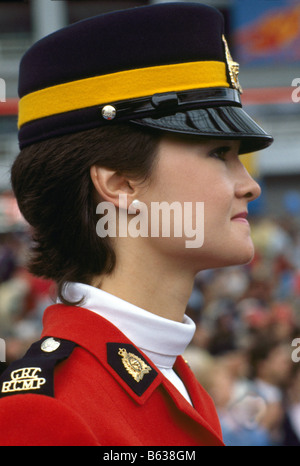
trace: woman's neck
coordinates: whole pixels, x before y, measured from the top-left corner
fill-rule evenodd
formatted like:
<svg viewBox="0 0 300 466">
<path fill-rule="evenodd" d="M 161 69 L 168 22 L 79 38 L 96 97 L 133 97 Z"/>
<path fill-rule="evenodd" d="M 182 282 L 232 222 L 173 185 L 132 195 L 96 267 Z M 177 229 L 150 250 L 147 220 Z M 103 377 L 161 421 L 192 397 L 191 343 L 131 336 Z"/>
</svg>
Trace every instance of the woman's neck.
<svg viewBox="0 0 300 466">
<path fill-rule="evenodd" d="M 99 288 L 152 313 L 171 320 L 182 322 L 188 301 L 192 291 L 194 280 L 193 274 L 187 272 L 177 266 L 161 259 L 155 261 L 153 257 L 150 259 L 133 257 L 129 261 L 127 256 L 127 260 L 119 260 L 114 271 L 111 275 L 107 275 L 99 277 L 95 277 L 91 285 Z"/>
</svg>

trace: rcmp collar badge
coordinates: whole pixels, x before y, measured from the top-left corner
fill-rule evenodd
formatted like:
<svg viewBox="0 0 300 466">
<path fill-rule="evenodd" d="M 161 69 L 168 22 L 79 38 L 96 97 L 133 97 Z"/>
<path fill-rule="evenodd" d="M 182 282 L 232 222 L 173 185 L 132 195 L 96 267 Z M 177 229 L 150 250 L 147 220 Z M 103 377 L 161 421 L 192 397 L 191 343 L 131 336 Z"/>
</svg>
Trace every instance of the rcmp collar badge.
<svg viewBox="0 0 300 466">
<path fill-rule="evenodd" d="M 145 374 L 147 374 L 152 370 L 150 366 L 149 366 L 140 358 L 132 353 L 128 353 L 125 348 L 120 348 L 118 354 L 118 355 L 122 357 L 122 362 L 127 372 L 133 377 L 136 382 L 140 382 L 143 378 Z"/>
<path fill-rule="evenodd" d="M 151 365 L 150 361 L 148 362 L 142 353 L 131 343 L 122 342 L 106 342 L 107 350 L 107 361 L 109 365 L 121 380 L 123 388 L 130 388 L 130 394 L 132 395 L 131 391 L 141 399 L 150 387 L 156 387 L 160 380 L 156 380 L 158 376 L 158 373 L 155 367 Z M 148 393 L 152 393 L 150 389 Z"/>
</svg>

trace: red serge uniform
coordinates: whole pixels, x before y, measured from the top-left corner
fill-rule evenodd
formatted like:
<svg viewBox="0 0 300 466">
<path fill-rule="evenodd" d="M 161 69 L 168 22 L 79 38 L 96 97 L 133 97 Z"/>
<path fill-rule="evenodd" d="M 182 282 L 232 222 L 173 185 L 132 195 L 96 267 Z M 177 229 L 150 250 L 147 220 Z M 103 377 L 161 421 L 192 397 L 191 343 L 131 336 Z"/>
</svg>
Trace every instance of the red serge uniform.
<svg viewBox="0 0 300 466">
<path fill-rule="evenodd" d="M 0 377 L 0 445 L 36 445 L 153 446 L 192 446 L 203 445 L 212 446 L 223 445 L 219 421 L 212 400 L 200 385 L 182 357 L 178 357 L 174 368 L 185 385 L 193 402 L 193 408 L 173 385 L 131 341 L 113 325 L 105 319 L 85 309 L 80 309 L 80 319 L 74 308 L 58 304 L 48 308 L 45 313 L 42 340 L 34 344 L 21 361 L 13 363 Z"/>
</svg>

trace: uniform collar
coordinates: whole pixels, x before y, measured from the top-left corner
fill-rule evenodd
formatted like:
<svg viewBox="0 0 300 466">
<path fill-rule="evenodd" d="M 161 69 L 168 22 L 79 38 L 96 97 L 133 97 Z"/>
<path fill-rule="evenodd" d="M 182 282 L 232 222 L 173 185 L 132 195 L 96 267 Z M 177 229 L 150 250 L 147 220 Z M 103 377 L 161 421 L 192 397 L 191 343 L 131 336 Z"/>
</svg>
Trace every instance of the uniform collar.
<svg viewBox="0 0 300 466">
<path fill-rule="evenodd" d="M 86 309 L 75 306 L 66 306 L 62 304 L 58 304 L 49 307 L 46 309 L 43 320 L 44 327 L 42 337 L 51 337 L 68 340 L 72 341 L 92 354 L 132 397 L 138 404 L 144 404 L 164 378 L 162 374 L 155 366 L 149 358 L 144 354 L 121 332 L 112 324 L 105 319 Z M 150 367 L 150 371 L 143 376 L 143 383 L 135 381 L 133 377 L 127 370 L 123 363 L 123 350 L 132 355 L 138 360 L 143 361 L 142 370 L 145 366 Z"/>
<path fill-rule="evenodd" d="M 113 295 L 104 291 L 91 286 L 79 283 L 68 283 L 64 292 L 64 296 L 69 300 L 76 302 L 84 297 L 84 307 L 108 320 L 114 325 L 132 342 L 145 354 L 149 357 L 154 364 L 160 369 L 171 369 L 179 355 L 183 354 L 186 348 L 191 341 L 195 331 L 195 324 L 189 317 L 185 315 L 182 323 L 176 322 L 153 314 Z"/>
<path fill-rule="evenodd" d="M 123 388 L 136 403 L 143 405 L 151 396 L 158 386 L 162 384 L 180 410 L 199 423 L 221 442 L 220 434 L 214 431 L 207 421 L 210 415 L 204 412 L 207 409 L 199 393 L 199 386 L 181 356 L 177 358 L 175 368 L 179 375 L 186 380 L 196 410 L 186 401 L 146 355 L 141 352 L 123 333 L 107 320 L 86 309 L 75 306 L 66 306 L 62 304 L 57 304 L 47 308 L 43 317 L 44 329 L 41 337 L 52 337 L 72 341 L 93 355 L 100 363 Z M 142 382 L 136 382 L 124 367 L 119 353 L 121 348 L 135 357 L 141 358 L 145 364 L 152 369 L 145 374 Z"/>
</svg>

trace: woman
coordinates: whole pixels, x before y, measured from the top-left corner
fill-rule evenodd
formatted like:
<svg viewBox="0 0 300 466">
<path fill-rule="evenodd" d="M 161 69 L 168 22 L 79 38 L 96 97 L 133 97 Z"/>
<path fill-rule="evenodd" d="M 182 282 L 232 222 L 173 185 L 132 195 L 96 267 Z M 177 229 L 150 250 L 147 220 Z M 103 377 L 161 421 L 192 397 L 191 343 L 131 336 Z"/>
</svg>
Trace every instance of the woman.
<svg viewBox="0 0 300 466">
<path fill-rule="evenodd" d="M 252 259 L 253 249 L 247 217 L 247 204 L 259 196 L 260 188 L 240 163 L 239 154 L 268 147 L 273 140 L 241 109 L 237 65 L 232 60 L 223 31 L 223 18 L 217 10 L 203 5 L 177 3 L 138 8 L 88 19 L 57 32 L 35 44 L 22 59 L 20 70 L 20 97 L 19 136 L 21 152 L 12 169 L 12 183 L 21 211 L 33 229 L 33 250 L 29 266 L 32 273 L 55 280 L 58 286 L 58 302 L 45 311 L 42 340 L 34 344 L 22 360 L 15 363 L 0 378 L 1 444 L 55 445 L 223 445 L 221 430 L 212 401 L 196 380 L 181 355 L 193 336 L 195 325 L 184 313 L 192 288 L 195 274 L 201 269 L 246 263 Z"/>
</svg>

